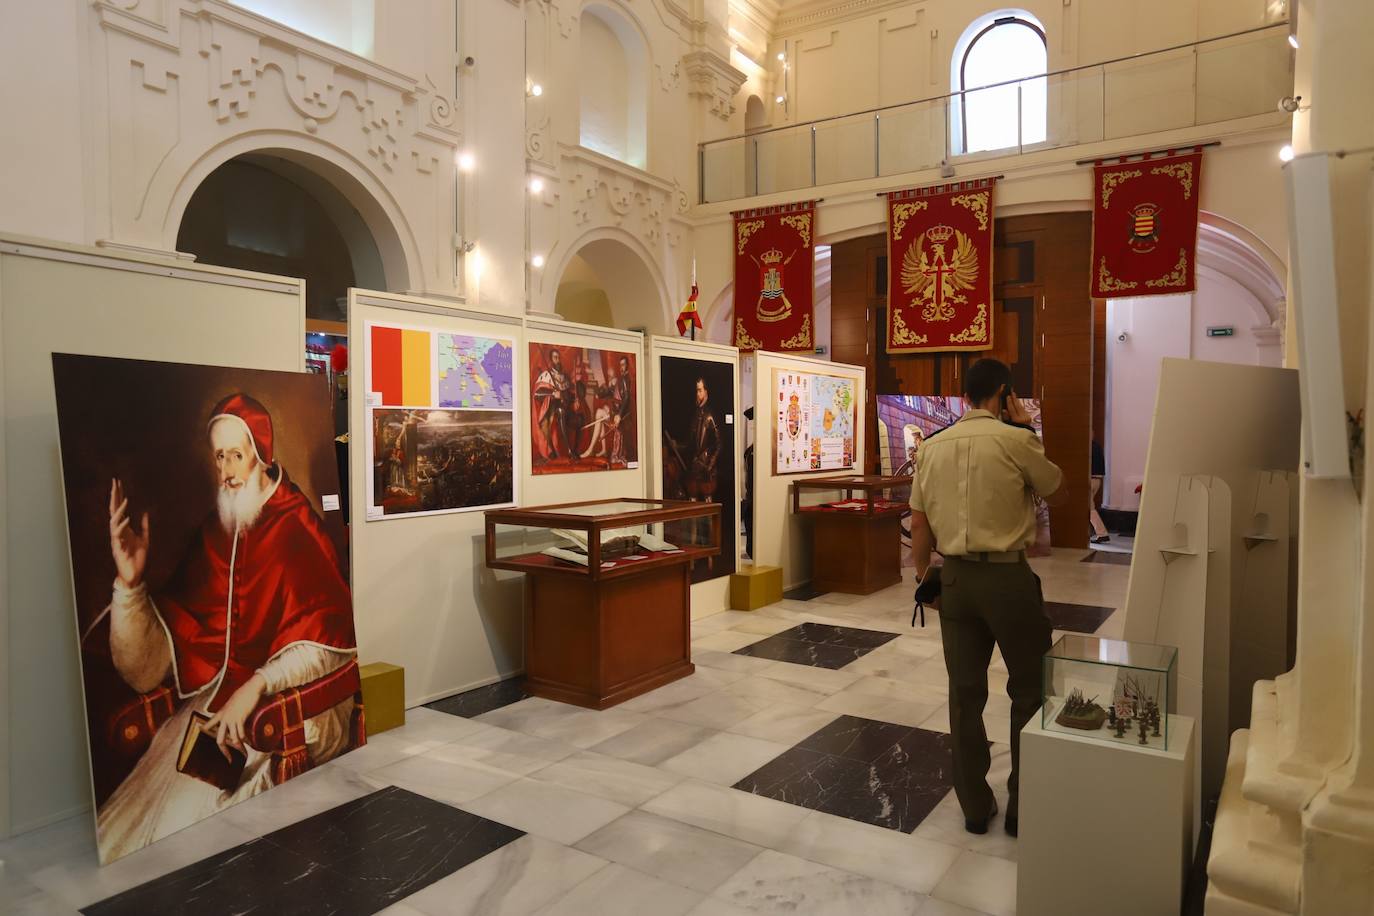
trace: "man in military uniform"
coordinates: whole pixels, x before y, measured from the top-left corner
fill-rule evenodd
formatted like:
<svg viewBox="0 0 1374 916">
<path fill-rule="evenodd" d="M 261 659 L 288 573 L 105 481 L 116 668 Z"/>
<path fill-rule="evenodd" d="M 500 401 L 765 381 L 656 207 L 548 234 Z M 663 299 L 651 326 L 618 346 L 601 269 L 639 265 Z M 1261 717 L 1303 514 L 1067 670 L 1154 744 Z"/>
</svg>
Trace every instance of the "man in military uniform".
<svg viewBox="0 0 1374 916">
<path fill-rule="evenodd" d="M 986 779 L 991 760 L 982 716 L 988 693 L 987 671 L 994 645 L 1000 648 L 1008 671 L 1007 692 L 1012 701 L 1011 724 L 1012 770 L 1008 783 L 1007 832 L 1017 835 L 1019 733 L 1040 706 L 1041 657 L 1051 646 L 1051 626 L 1045 615 L 1039 580 L 1027 563 L 1025 549 L 1036 540 L 1035 493 L 1054 506 L 1063 501 L 1062 471 L 1049 460 L 1030 424 L 1030 415 L 1013 393 L 1010 368 L 995 359 L 981 359 L 967 370 L 963 393 L 970 409 L 953 425 L 925 440 L 911 488 L 912 543 L 918 581 L 926 575 L 935 547 L 944 557 L 940 618 L 945 659 L 949 677 L 949 717 L 953 744 L 954 784 L 969 833 L 983 834 L 998 806 Z"/>
</svg>

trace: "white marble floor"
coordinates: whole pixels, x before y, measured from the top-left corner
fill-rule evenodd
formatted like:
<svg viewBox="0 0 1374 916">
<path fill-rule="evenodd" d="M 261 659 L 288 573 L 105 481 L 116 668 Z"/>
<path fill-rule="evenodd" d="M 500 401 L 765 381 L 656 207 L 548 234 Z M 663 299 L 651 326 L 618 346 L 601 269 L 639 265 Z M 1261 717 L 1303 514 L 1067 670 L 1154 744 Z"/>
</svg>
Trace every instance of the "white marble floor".
<svg viewBox="0 0 1374 916">
<path fill-rule="evenodd" d="M 823 914 L 916 914 L 920 916 L 1007 916 L 1015 911 L 1016 841 L 1004 835 L 999 818 L 984 837 L 968 835 L 952 793 L 909 835 L 739 791 L 729 786 L 843 713 L 948 732 L 947 697 L 938 615 L 929 615 L 926 629 L 911 629 L 910 582 L 864 598 L 830 594 L 805 602 L 786 600 L 751 613 L 725 611 L 693 622 L 696 674 L 600 714 L 531 697 L 470 720 L 423 708 L 410 710 L 405 727 L 374 736 L 364 748 L 101 870 L 96 865 L 89 817 L 75 818 L 0 844 L 0 913 L 61 915 L 387 785 L 399 786 L 525 831 L 527 835 L 383 911 L 394 916 L 470 914 Z M 806 620 L 902 634 L 839 671 L 730 654 L 734 650 Z M 1121 607 L 1128 568 L 1080 561 L 1084 551 L 1061 551 L 1034 561 L 1048 600 Z M 995 657 L 986 720 L 994 748 L 992 779 L 1004 806 L 1009 724 L 1004 669 Z M 1120 634 L 1119 612 L 1100 628 L 1100 635 Z"/>
</svg>

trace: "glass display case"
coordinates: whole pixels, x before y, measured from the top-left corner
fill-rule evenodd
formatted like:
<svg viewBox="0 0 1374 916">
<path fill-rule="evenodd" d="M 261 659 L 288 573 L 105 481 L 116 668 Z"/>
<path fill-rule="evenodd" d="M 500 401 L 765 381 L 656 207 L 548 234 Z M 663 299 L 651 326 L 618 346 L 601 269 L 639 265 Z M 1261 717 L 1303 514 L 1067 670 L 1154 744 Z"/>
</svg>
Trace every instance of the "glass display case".
<svg viewBox="0 0 1374 916">
<path fill-rule="evenodd" d="M 911 476 L 845 475 L 841 476 L 798 479 L 792 482 L 792 506 L 795 513 L 851 514 L 872 516 L 885 515 L 899 516 L 907 510 L 911 481 Z"/>
<path fill-rule="evenodd" d="M 621 498 L 532 507 L 489 510 L 485 513 L 487 565 L 492 568 L 526 572 L 547 572 L 599 579 L 615 578 L 648 568 L 685 563 L 720 552 L 720 507 L 719 503 Z"/>
<path fill-rule="evenodd" d="M 1169 713 L 1177 701 L 1177 648 L 1071 634 L 1062 636 L 1043 657 L 1042 726 L 1045 730 L 1071 733 L 1113 742 L 1166 750 L 1169 746 Z"/>
</svg>

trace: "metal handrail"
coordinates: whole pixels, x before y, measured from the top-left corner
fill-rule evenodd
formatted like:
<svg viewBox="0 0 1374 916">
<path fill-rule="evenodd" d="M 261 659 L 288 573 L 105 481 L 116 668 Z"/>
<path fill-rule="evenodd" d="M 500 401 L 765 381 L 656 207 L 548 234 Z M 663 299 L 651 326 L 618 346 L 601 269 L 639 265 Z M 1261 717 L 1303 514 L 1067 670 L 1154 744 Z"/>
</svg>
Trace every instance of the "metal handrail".
<svg viewBox="0 0 1374 916">
<path fill-rule="evenodd" d="M 1059 76 L 1192 48 L 1272 30 L 1287 29 L 1288 20 L 1196 41 L 1064 69 L 914 100 L 882 106 L 824 118 L 772 127 L 698 143 L 701 149 L 736 140 L 759 137 L 770 133 L 824 124 L 830 122 L 880 113 L 919 104 L 952 99 L 970 93 Z"/>
</svg>

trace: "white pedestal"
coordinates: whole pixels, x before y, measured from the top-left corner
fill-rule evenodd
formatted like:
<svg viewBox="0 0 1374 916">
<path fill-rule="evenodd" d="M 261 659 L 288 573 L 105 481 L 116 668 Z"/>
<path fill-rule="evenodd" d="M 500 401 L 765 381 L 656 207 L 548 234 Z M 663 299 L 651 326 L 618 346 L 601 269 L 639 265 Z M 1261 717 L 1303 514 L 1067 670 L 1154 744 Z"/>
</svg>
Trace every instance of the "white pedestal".
<svg viewBox="0 0 1374 916">
<path fill-rule="evenodd" d="M 1072 916 L 1105 913 L 1121 916 L 1173 916 L 1178 913 L 1192 854 L 1194 722 L 1190 717 L 1169 716 L 1169 751 L 1043 729 L 1038 714 L 1021 733 L 1017 916 Z"/>
</svg>

